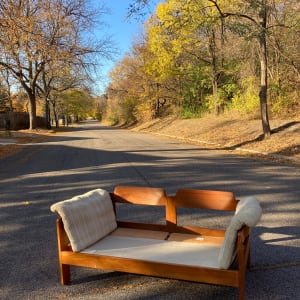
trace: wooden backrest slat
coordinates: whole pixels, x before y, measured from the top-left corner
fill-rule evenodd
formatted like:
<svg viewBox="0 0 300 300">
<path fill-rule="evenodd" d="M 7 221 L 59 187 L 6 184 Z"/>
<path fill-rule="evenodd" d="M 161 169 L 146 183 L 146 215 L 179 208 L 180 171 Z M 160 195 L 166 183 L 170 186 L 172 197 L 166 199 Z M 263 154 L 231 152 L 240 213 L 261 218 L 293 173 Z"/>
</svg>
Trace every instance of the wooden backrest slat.
<svg viewBox="0 0 300 300">
<path fill-rule="evenodd" d="M 164 189 L 160 188 L 147 187 L 125 186 L 116 186 L 114 191 L 111 195 L 113 202 L 135 204 L 146 205 L 165 206 L 167 201 L 166 193 L 165 193 Z"/>
<path fill-rule="evenodd" d="M 175 193 L 177 194 L 173 197 L 174 201 L 174 205 L 177 207 L 198 208 L 212 209 L 215 210 L 225 210 L 234 211 L 238 202 L 235 198 L 234 193 L 225 191 L 201 190 L 180 189 Z"/>
</svg>

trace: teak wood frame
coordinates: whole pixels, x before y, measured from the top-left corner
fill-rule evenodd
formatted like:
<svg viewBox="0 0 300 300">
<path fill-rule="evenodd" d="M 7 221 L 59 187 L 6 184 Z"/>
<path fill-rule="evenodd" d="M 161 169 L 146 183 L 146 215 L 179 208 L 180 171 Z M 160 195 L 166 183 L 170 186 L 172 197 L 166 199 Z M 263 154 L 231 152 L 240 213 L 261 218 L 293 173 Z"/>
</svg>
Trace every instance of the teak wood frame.
<svg viewBox="0 0 300 300">
<path fill-rule="evenodd" d="M 239 296 L 241 300 L 244 299 L 245 287 L 245 273 L 250 261 L 250 227 L 244 226 L 238 231 L 237 238 L 237 266 L 226 269 L 221 269 L 156 262 L 151 262 L 144 260 L 133 259 L 81 253 L 72 251 L 68 238 L 63 225 L 62 219 L 58 217 L 57 224 L 57 236 L 61 284 L 67 284 L 70 280 L 70 265 L 93 268 L 154 276 L 206 283 L 236 287 L 239 288 Z M 238 201 L 231 192 L 212 191 L 202 190 L 178 190 L 175 196 L 167 196 L 164 190 L 157 188 L 124 187 L 120 186 L 115 188 L 114 192 L 110 194 L 116 213 L 116 203 L 123 203 L 165 206 L 166 212 L 166 224 L 151 224 L 121 221 L 117 220 L 118 228 L 128 228 L 159 231 L 171 233 L 181 233 L 206 236 L 209 237 L 224 237 L 226 230 L 202 228 L 193 226 L 177 226 L 177 207 L 201 208 L 234 211 Z"/>
</svg>

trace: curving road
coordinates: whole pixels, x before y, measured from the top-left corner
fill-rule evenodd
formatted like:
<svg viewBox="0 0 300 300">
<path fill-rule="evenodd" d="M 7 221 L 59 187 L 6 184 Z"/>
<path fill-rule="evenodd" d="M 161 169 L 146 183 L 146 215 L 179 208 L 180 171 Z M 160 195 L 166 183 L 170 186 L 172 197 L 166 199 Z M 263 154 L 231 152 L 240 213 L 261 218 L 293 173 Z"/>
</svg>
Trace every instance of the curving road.
<svg viewBox="0 0 300 300">
<path fill-rule="evenodd" d="M 300 168 L 276 163 L 261 161 L 238 156 L 231 153 L 206 149 L 169 139 L 102 126 L 95 122 L 88 122 L 40 143 L 26 145 L 22 151 L 5 159 L 0 162 L 0 299 L 6 299 L 132 299 L 236 299 L 239 292 L 234 288 L 131 275 L 114 272 L 102 272 L 98 270 L 74 269 L 72 284 L 68 286 L 59 285 L 56 245 L 55 226 L 56 216 L 50 212 L 49 207 L 53 203 L 96 188 L 102 188 L 112 191 L 115 185 L 131 185 L 164 187 L 168 193 L 173 193 L 179 188 L 231 190 L 239 197 L 255 193 L 261 202 L 264 214 L 262 220 L 252 232 L 252 271 L 247 273 L 246 286 L 246 299 L 298 299 L 300 292 L 300 254 L 300 200 Z M 183 210 L 178 222 L 206 225 L 215 224 L 221 225 L 228 222 L 230 216 L 214 214 L 210 215 Z M 162 211 L 151 208 L 150 213 L 142 207 L 132 211 L 126 207 L 120 213 L 125 217 L 132 212 L 136 220 L 162 221 L 163 217 Z"/>
</svg>

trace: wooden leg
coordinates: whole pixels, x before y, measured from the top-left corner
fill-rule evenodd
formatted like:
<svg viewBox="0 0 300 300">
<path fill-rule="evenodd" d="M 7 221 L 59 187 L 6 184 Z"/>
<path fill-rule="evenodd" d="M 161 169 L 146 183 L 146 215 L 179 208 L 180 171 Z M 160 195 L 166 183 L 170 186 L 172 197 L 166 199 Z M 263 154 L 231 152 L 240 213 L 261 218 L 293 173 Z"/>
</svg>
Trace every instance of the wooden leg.
<svg viewBox="0 0 300 300">
<path fill-rule="evenodd" d="M 61 284 L 64 285 L 68 283 L 69 283 L 70 279 L 70 267 L 69 265 L 61 264 L 60 267 L 60 276 Z"/>
<path fill-rule="evenodd" d="M 245 290 L 244 292 L 244 287 L 240 287 L 239 290 L 239 300 L 244 300 L 244 294 Z"/>
<path fill-rule="evenodd" d="M 242 268 L 239 271 L 239 276 L 238 274 L 239 278 L 238 280 L 239 288 L 239 298 L 240 300 L 244 300 L 245 290 L 245 277 L 246 267 L 245 265 L 240 267 Z"/>
</svg>

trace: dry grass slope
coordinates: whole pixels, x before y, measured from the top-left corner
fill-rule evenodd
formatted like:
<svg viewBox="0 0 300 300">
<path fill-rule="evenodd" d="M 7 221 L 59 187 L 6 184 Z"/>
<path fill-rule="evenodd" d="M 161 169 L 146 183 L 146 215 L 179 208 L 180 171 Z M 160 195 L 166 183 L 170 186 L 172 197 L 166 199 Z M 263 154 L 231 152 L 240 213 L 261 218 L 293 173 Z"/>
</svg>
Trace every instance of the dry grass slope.
<svg viewBox="0 0 300 300">
<path fill-rule="evenodd" d="M 282 155 L 294 158 L 300 160 L 300 118 L 286 119 L 272 119 L 270 122 L 272 133 L 271 137 L 267 139 L 263 139 L 261 121 L 260 119 L 243 119 L 239 116 L 225 114 L 220 116 L 208 115 L 198 119 L 190 119 L 182 120 L 173 118 L 169 118 L 158 120 L 154 120 L 137 126 L 132 130 L 148 132 L 173 137 L 197 144 L 203 144 L 207 147 L 221 149 L 234 150 L 243 150 L 243 152 L 254 155 L 264 154 L 268 154 L 275 158 Z"/>
</svg>

